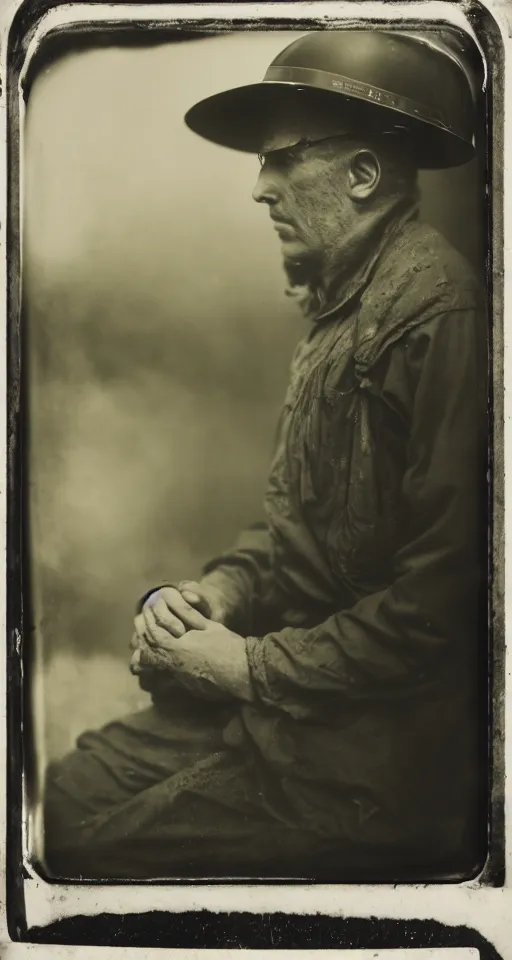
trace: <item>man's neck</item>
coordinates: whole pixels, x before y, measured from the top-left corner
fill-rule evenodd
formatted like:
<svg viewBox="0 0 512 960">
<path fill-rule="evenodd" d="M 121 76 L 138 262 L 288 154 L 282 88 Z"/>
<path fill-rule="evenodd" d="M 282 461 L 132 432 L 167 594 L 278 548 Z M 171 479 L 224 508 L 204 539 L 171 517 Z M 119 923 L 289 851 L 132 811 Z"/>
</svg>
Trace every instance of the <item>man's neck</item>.
<svg viewBox="0 0 512 960">
<path fill-rule="evenodd" d="M 304 265 L 302 277 L 300 265 L 287 270 L 290 282 L 289 295 L 296 297 L 305 315 L 313 319 L 330 312 L 336 305 L 352 296 L 364 281 L 367 273 L 378 257 L 388 237 L 405 216 L 413 214 L 417 204 L 404 198 L 397 198 L 371 211 L 366 211 L 341 228 L 339 237 L 331 250 L 327 250 L 324 261 L 315 265 Z"/>
</svg>

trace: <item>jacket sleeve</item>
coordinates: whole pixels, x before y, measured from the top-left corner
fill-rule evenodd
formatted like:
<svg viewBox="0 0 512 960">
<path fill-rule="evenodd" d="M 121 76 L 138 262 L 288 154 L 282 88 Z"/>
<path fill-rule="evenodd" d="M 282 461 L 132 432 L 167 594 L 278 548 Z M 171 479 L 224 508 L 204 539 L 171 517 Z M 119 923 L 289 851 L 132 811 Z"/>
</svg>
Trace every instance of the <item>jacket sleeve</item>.
<svg viewBox="0 0 512 960">
<path fill-rule="evenodd" d="M 339 612 L 312 629 L 285 628 L 262 637 L 247 637 L 247 653 L 255 697 L 259 701 L 299 718 L 323 714 L 340 696 L 354 700 L 403 694 L 436 678 L 449 665 L 463 664 L 471 658 L 479 608 L 481 574 L 485 570 L 487 341 L 485 320 L 477 310 L 446 313 L 417 327 L 389 349 L 386 389 L 395 384 L 395 403 L 402 404 L 406 393 L 409 409 L 406 462 L 401 491 L 403 531 L 389 588 L 363 598 L 351 608 Z"/>
<path fill-rule="evenodd" d="M 201 582 L 221 588 L 226 597 L 230 611 L 229 618 L 229 625 L 243 631 L 245 626 L 254 621 L 255 611 L 264 603 L 269 587 L 270 557 L 270 546 L 268 530 L 264 523 L 258 523 L 241 532 L 232 547 L 213 559 L 204 566 Z M 176 586 L 175 582 L 166 581 L 150 588 L 139 600 L 135 612 L 140 613 L 147 599 L 155 592 L 163 587 Z"/>
<path fill-rule="evenodd" d="M 254 524 L 241 532 L 232 547 L 208 563 L 204 568 L 202 582 L 207 582 L 219 587 L 225 594 L 231 611 L 228 625 L 246 634 L 262 617 L 264 611 L 267 615 L 277 605 L 273 593 L 271 570 L 270 541 L 267 525 L 263 522 Z"/>
</svg>

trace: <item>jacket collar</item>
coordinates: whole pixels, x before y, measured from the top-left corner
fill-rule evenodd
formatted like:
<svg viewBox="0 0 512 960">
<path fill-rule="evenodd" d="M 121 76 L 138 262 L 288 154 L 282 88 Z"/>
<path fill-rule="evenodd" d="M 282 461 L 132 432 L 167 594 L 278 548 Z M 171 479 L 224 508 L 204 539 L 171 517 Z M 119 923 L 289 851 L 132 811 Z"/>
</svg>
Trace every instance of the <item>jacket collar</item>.
<svg viewBox="0 0 512 960">
<path fill-rule="evenodd" d="M 384 223 L 380 222 L 378 229 L 367 234 L 364 239 L 364 246 L 366 251 L 366 256 L 360 258 L 352 274 L 337 283 L 332 284 L 332 293 L 326 303 L 320 307 L 320 311 L 312 318 L 315 323 L 320 324 L 333 319 L 339 315 L 340 320 L 356 298 L 360 297 L 369 283 L 380 260 L 385 252 L 401 232 L 407 223 L 418 218 L 418 202 L 406 200 L 400 203 L 386 219 Z"/>
</svg>

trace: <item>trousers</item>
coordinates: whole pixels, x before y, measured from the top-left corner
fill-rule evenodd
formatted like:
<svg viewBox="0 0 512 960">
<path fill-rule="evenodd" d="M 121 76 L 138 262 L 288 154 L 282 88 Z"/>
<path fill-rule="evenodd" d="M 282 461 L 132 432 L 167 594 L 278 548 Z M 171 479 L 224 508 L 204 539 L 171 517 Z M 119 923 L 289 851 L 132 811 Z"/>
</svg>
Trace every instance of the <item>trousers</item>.
<svg viewBox="0 0 512 960">
<path fill-rule="evenodd" d="M 394 842 L 376 844 L 347 840 L 354 832 L 355 805 L 341 795 L 336 798 L 340 822 L 347 824 L 344 839 L 323 836 L 304 826 L 277 777 L 252 741 L 232 735 L 241 728 L 235 702 L 209 702 L 177 687 L 165 701 L 79 736 L 74 750 L 48 768 L 44 800 L 44 875 L 62 881 L 212 879 L 295 880 L 305 882 L 430 882 L 471 872 L 474 842 L 468 843 L 463 859 L 472 858 L 469 867 L 459 870 L 460 855 L 447 850 L 437 865 L 437 854 L 421 842 L 418 850 L 408 842 L 402 848 Z M 319 797 L 330 790 L 327 784 L 318 784 Z"/>
<path fill-rule="evenodd" d="M 156 879 L 180 877 L 276 877 L 304 870 L 304 859 L 318 848 L 318 839 L 295 826 L 284 799 L 256 754 L 229 743 L 229 725 L 233 715 L 233 706 L 203 701 L 177 689 L 164 710 L 154 706 L 111 723 L 98 731 L 87 731 L 78 738 L 75 750 L 48 767 L 44 801 L 45 860 L 43 868 L 48 877 L 62 879 Z"/>
</svg>

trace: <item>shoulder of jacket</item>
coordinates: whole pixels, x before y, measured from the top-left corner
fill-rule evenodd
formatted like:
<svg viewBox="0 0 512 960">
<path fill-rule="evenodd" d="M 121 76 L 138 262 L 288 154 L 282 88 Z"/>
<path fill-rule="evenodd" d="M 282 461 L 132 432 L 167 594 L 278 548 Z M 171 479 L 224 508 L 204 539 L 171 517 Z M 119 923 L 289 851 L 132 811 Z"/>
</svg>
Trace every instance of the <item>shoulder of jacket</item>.
<svg viewBox="0 0 512 960">
<path fill-rule="evenodd" d="M 467 260 L 435 228 L 414 220 L 407 225 L 379 263 L 372 280 L 362 295 L 359 309 L 357 345 L 355 353 L 356 366 L 363 371 L 369 369 L 385 349 L 407 332 L 437 316 L 458 312 L 482 309 L 484 302 L 483 293 Z"/>
</svg>

